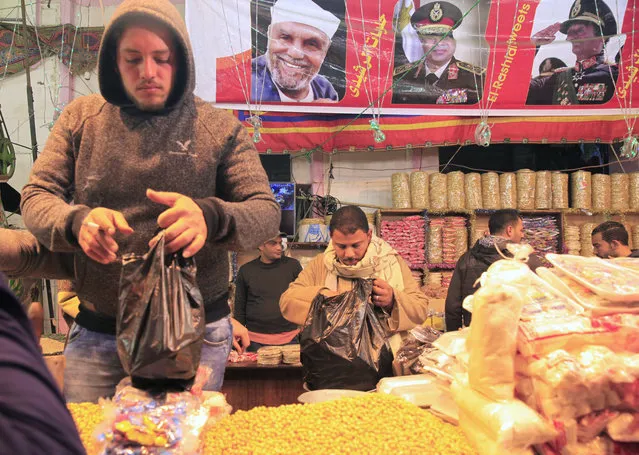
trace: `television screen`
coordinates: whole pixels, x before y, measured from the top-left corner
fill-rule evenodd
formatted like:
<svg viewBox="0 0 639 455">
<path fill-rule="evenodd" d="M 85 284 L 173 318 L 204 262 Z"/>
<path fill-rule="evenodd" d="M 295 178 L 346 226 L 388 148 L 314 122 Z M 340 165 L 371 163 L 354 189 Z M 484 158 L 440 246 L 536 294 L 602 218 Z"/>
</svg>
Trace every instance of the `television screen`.
<svg viewBox="0 0 639 455">
<path fill-rule="evenodd" d="M 294 236 L 295 234 L 296 221 L 295 206 L 295 183 L 289 182 L 271 182 L 270 187 L 281 209 L 281 217 L 280 230 L 290 236 Z"/>
</svg>

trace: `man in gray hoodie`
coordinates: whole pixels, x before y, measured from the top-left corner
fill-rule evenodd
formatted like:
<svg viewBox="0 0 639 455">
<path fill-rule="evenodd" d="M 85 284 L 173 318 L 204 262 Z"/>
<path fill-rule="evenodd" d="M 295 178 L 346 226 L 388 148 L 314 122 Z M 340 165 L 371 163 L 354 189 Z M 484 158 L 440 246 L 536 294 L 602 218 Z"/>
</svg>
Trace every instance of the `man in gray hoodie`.
<svg viewBox="0 0 639 455">
<path fill-rule="evenodd" d="M 98 58 L 100 93 L 82 97 L 69 104 L 57 121 L 23 191 L 21 209 L 26 226 L 46 249 L 56 253 L 73 253 L 76 291 L 82 304 L 66 348 L 65 394 L 68 401 L 95 401 L 102 396 L 110 396 L 125 374 L 116 352 L 115 323 L 121 266 L 119 254 L 147 252 L 159 227 L 165 230 L 168 253 L 182 250 L 185 256 L 195 256 L 198 267 L 198 283 L 204 299 L 207 326 L 201 362 L 214 370 L 205 389 L 219 390 L 232 340 L 228 304 L 228 249 L 251 249 L 278 232 L 280 212 L 268 185 L 268 180 L 245 128 L 228 112 L 217 109 L 194 96 L 195 78 L 192 52 L 184 21 L 169 0 L 125 0 L 116 10 L 104 33 Z"/>
</svg>

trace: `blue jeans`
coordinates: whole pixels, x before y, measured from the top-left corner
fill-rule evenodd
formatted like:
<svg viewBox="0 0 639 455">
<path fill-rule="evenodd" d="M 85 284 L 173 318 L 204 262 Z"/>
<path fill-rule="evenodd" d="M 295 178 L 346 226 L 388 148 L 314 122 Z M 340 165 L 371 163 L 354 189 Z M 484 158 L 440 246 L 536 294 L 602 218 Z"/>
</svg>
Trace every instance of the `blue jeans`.
<svg viewBox="0 0 639 455">
<path fill-rule="evenodd" d="M 64 392 L 67 402 L 97 402 L 100 397 L 112 397 L 119 382 L 127 376 L 118 357 L 115 335 L 98 333 L 74 324 L 69 335 L 69 340 L 64 352 L 66 361 L 64 377 Z M 217 321 L 207 324 L 201 356 L 201 365 L 211 367 L 212 373 L 203 390 L 220 391 L 223 382 L 225 367 L 232 345 L 232 329 L 230 317 L 225 317 Z"/>
</svg>

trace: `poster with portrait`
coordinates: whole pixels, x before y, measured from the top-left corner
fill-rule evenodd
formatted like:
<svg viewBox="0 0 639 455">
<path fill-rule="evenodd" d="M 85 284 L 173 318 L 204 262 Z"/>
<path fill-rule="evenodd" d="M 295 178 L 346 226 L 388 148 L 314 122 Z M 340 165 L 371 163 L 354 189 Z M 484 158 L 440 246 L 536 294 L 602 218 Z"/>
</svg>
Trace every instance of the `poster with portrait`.
<svg viewBox="0 0 639 455">
<path fill-rule="evenodd" d="M 369 119 L 386 118 L 388 140 L 399 144 L 409 138 L 435 144 L 454 134 L 455 141 L 472 141 L 477 118 L 525 118 L 531 126 L 522 130 L 526 140 L 583 140 L 584 128 L 574 129 L 575 118 L 602 123 L 594 130 L 595 138 L 624 136 L 629 116 L 637 115 L 639 56 L 639 39 L 632 31 L 639 22 L 636 0 L 434 0 L 186 0 L 186 20 L 193 45 L 196 68 L 196 94 L 205 100 L 239 112 L 242 119 L 260 111 L 265 142 L 291 131 L 290 118 L 297 129 L 308 125 L 309 144 L 345 126 L 369 135 Z M 434 116 L 447 130 L 412 131 L 409 125 L 432 125 Z M 503 140 L 513 139 L 521 131 L 505 126 Z"/>
<path fill-rule="evenodd" d="M 398 0 L 394 11 L 395 23 L 394 77 L 392 104 L 415 104 L 460 105 L 477 104 L 482 97 L 490 48 L 485 38 L 491 0 L 483 0 L 473 7 L 475 2 L 464 0 L 452 2 L 428 1 L 416 6 L 411 0 Z"/>
<path fill-rule="evenodd" d="M 343 99 L 345 92 L 346 35 L 345 16 L 345 5 L 343 1 L 333 0 L 268 0 L 253 3 L 251 13 L 253 34 L 251 72 L 251 102 L 259 105 L 265 102 L 312 103 L 318 102 L 334 103 Z"/>
<path fill-rule="evenodd" d="M 621 30 L 626 10 L 627 0 L 581 0 L 559 4 L 551 0 L 541 0 L 537 8 L 532 31 L 531 42 L 535 49 L 535 57 L 533 62 L 532 77 L 526 104 L 531 105 L 578 105 L 604 104 L 611 100 L 616 92 L 619 75 L 619 66 L 626 36 Z"/>
</svg>

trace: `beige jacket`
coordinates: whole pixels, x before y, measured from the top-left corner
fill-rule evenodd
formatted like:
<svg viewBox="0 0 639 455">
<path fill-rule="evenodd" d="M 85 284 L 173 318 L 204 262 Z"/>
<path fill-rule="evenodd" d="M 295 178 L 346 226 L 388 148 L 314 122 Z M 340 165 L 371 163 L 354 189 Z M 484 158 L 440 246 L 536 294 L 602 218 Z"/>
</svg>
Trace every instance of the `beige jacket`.
<svg viewBox="0 0 639 455">
<path fill-rule="evenodd" d="M 324 254 L 319 254 L 314 260 L 310 262 L 297 278 L 282 295 L 280 299 L 280 306 L 283 316 L 288 320 L 299 325 L 303 325 L 309 312 L 312 301 L 321 290 L 328 289 L 325 285 L 327 270 L 324 264 Z M 409 330 L 425 321 L 427 317 L 428 307 L 428 298 L 418 287 L 406 262 L 398 256 L 404 282 L 404 291 L 394 290 L 395 298 L 395 304 L 389 320 L 389 329 L 394 332 Z M 340 277 L 338 281 L 338 292 L 345 292 L 352 289 L 352 280 Z"/>
</svg>

